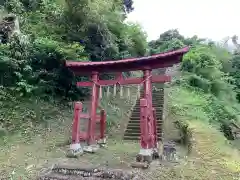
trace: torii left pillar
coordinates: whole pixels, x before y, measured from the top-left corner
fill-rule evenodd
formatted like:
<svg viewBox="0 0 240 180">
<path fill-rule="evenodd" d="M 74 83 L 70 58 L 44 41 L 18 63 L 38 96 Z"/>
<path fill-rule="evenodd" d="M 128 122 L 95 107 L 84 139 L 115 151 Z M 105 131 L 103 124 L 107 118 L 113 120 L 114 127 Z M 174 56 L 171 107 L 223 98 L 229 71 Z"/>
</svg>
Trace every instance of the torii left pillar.
<svg viewBox="0 0 240 180">
<path fill-rule="evenodd" d="M 99 98 L 99 88 L 100 88 L 98 84 L 99 78 L 99 73 L 97 72 L 92 72 L 91 81 L 92 79 L 92 92 L 90 110 L 90 117 L 88 125 L 87 144 L 88 145 L 84 147 L 84 151 L 89 152 L 95 152 L 98 147 L 97 148 L 95 136 L 96 122 L 96 115 Z"/>
<path fill-rule="evenodd" d="M 76 102 L 74 105 L 74 117 L 72 129 L 72 142 L 70 146 L 70 151 L 68 155 L 70 156 L 74 155 L 73 156 L 80 153 L 80 154 L 83 153 L 83 150 L 80 144 L 79 133 L 79 124 L 80 114 L 82 111 L 82 103 L 80 102 Z"/>
</svg>

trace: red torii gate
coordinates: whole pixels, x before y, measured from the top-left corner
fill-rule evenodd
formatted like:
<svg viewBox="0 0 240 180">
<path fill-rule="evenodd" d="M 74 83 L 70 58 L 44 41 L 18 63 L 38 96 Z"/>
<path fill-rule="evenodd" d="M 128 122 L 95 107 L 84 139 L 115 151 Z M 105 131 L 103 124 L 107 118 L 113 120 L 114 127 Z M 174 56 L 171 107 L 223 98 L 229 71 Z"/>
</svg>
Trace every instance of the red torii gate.
<svg viewBox="0 0 240 180">
<path fill-rule="evenodd" d="M 78 127 L 78 122 L 80 117 L 87 116 L 89 117 L 87 136 L 86 138 L 89 148 L 96 141 L 95 132 L 94 132 L 97 119 L 102 122 L 102 129 L 101 136 L 98 138 L 103 138 L 105 122 L 106 115 L 103 110 L 100 117 L 96 114 L 98 105 L 99 97 L 99 88 L 102 86 L 116 85 L 117 84 L 122 85 L 135 84 L 139 84 L 143 83 L 144 87 L 144 97 L 140 101 L 141 111 L 140 115 L 141 143 L 141 147 L 139 155 L 146 157 L 152 156 L 154 152 L 157 148 L 156 127 L 156 119 L 154 114 L 154 110 L 152 106 L 152 83 L 163 83 L 171 81 L 171 77 L 164 75 L 152 75 L 151 73 L 152 69 L 165 68 L 170 67 L 177 63 L 181 62 L 183 55 L 188 52 L 189 48 L 186 47 L 181 49 L 174 51 L 163 53 L 158 54 L 146 57 L 125 59 L 123 60 L 112 61 L 94 62 L 80 62 L 66 61 L 65 65 L 77 75 L 91 75 L 91 82 L 78 82 L 77 86 L 92 87 L 91 99 L 90 114 L 88 115 L 78 115 L 81 110 L 81 103 L 77 103 L 75 107 L 75 120 L 73 125 L 72 144 L 72 149 L 76 150 L 81 147 L 79 141 L 80 137 Z M 137 71 L 142 69 L 144 76 L 141 78 L 130 78 L 124 79 L 121 72 L 133 71 Z M 112 80 L 99 80 L 99 74 L 107 72 L 112 72 L 116 73 L 116 79 Z"/>
</svg>

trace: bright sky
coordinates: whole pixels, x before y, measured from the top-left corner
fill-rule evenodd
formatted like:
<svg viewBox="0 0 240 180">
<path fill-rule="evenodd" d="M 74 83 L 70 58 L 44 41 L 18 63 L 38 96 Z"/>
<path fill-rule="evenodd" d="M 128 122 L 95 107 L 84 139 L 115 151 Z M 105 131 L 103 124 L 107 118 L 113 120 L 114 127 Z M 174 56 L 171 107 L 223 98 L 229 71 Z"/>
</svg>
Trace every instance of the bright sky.
<svg viewBox="0 0 240 180">
<path fill-rule="evenodd" d="M 149 40 L 156 39 L 163 32 L 170 29 L 177 28 L 182 35 L 189 36 L 197 35 L 202 38 L 209 38 L 213 40 L 220 40 L 227 36 L 231 36 L 235 34 L 240 35 L 240 0 L 134 0 L 134 6 L 135 10 L 129 15 L 128 19 L 131 21 L 136 21 L 142 25 L 145 30 L 148 34 Z"/>
</svg>

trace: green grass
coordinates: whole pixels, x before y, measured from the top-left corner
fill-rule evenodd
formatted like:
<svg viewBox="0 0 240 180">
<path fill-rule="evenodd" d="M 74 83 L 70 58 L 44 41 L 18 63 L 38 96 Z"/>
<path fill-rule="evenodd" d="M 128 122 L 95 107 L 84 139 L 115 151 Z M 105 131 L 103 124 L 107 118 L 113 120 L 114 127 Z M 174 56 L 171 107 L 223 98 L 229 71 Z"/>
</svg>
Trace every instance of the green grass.
<svg viewBox="0 0 240 180">
<path fill-rule="evenodd" d="M 158 167 L 152 172 L 145 176 L 149 176 L 153 178 L 160 177 L 157 179 L 174 180 L 172 179 L 182 180 L 180 179 L 187 180 L 230 180 L 239 179 L 240 165 L 240 156 L 239 151 L 233 148 L 229 145 L 224 137 L 219 131 L 203 122 L 197 120 L 193 120 L 187 122 L 192 133 L 192 151 L 190 155 L 183 161 L 178 165 L 166 168 L 162 168 Z"/>
<path fill-rule="evenodd" d="M 195 92 L 183 87 L 174 86 L 173 88 L 172 86 L 169 92 L 169 109 L 170 113 L 175 115 L 185 120 L 187 119 L 191 120 L 192 119 L 199 120 L 207 122 L 209 121 L 209 116 L 205 110 L 205 109 L 208 104 L 208 98 L 209 96 L 204 94 L 204 93 L 199 92 Z"/>
<path fill-rule="evenodd" d="M 194 133 L 193 132 L 194 144 L 195 148 L 194 146 L 195 151 L 193 155 L 198 156 L 203 161 L 204 161 L 207 166 L 208 172 L 212 170 L 216 169 L 217 173 L 226 175 L 229 174 L 239 173 L 240 171 L 240 152 L 236 149 L 232 147 L 222 133 L 217 130 L 216 128 L 212 127 L 209 125 L 201 123 L 202 122 L 192 121 L 194 122 L 189 122 L 189 127 Z"/>
<path fill-rule="evenodd" d="M 216 112 L 209 112 L 208 109 L 206 111 L 206 106 L 210 106 L 208 99 L 209 99 L 209 95 L 204 93 L 190 90 L 186 88 L 180 87 L 175 86 L 168 89 L 169 93 L 168 103 L 169 107 L 169 112 L 172 118 L 174 118 L 183 122 L 188 125 L 188 129 L 191 133 L 191 145 L 192 149 L 191 154 L 188 158 L 185 164 L 183 164 L 177 168 L 174 169 L 174 172 L 177 172 L 175 177 L 171 179 L 175 179 L 180 178 L 191 179 L 224 179 L 229 180 L 237 177 L 237 172 L 239 175 L 240 169 L 240 154 L 239 150 L 230 144 L 230 142 L 224 137 L 223 133 L 219 131 L 218 125 L 214 124 L 210 125 L 212 114 Z"/>
<path fill-rule="evenodd" d="M 0 177 L 17 180 L 18 180 L 21 175 L 22 180 L 34 177 L 44 164 L 51 164 L 51 163 L 68 161 L 65 154 L 67 151 L 71 134 L 71 125 L 73 117 L 73 110 L 71 106 L 64 105 L 64 103 L 57 103 L 59 102 L 52 103 L 41 101 L 23 100 L 25 101 L 18 101 L 14 104 L 10 101 L 7 103 L 12 107 L 13 111 L 12 112 L 6 111 L 6 109 L 1 108 L 2 115 L 8 119 L 15 117 L 13 122 L 18 121 L 27 123 L 23 127 L 27 127 L 26 129 L 22 129 L 14 133 L 3 136 L 0 142 Z M 112 166 L 126 166 L 126 161 L 134 158 L 138 146 L 131 143 L 127 152 L 125 152 L 127 144 L 110 138 L 107 149 L 102 149 L 94 155 L 86 155 L 75 163 L 91 163 L 95 164 L 97 163 L 106 164 L 107 161 Z M 108 125 L 116 125 L 123 120 L 123 124 L 127 120 L 126 116 L 126 112 L 136 99 L 134 97 L 136 94 L 136 88 L 131 87 L 132 98 L 128 101 L 123 97 L 114 97 L 110 94 L 108 98 L 106 97 L 101 100 L 101 107 L 105 109 L 108 115 L 107 117 Z M 43 124 L 36 126 L 29 126 L 28 123 L 32 121 L 35 122 L 44 122 Z M 31 116 L 25 119 L 24 120 L 22 114 L 26 114 L 31 111 Z"/>
</svg>

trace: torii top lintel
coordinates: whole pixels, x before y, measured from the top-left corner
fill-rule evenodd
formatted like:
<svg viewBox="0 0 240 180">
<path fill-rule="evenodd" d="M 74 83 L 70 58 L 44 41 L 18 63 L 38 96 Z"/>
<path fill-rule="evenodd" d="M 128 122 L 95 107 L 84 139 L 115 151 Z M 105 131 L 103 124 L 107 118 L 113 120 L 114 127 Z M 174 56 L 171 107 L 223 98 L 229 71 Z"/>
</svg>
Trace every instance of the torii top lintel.
<svg viewBox="0 0 240 180">
<path fill-rule="evenodd" d="M 121 72 L 134 71 L 148 69 L 153 69 L 170 67 L 177 63 L 180 63 L 182 59 L 183 55 L 189 51 L 189 50 L 190 49 L 187 47 L 173 51 L 157 54 L 150 56 L 137 58 L 133 58 L 120 60 L 109 61 L 95 62 L 86 62 L 66 61 L 65 63 L 66 67 L 69 67 L 74 73 L 79 74 L 89 74 L 93 72 Z"/>
</svg>

